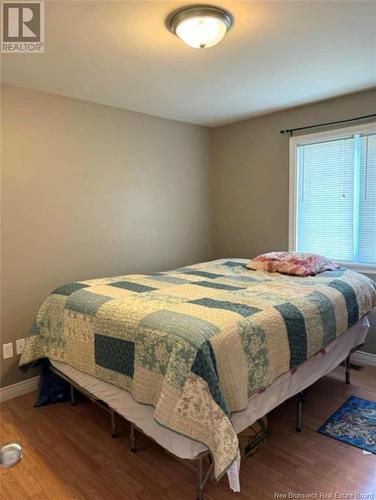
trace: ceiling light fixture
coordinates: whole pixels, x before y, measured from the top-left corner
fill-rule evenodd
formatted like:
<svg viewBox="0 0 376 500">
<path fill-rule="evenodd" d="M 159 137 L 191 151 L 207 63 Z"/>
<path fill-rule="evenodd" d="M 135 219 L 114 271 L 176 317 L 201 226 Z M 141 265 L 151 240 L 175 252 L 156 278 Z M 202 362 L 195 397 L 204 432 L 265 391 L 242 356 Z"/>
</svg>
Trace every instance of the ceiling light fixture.
<svg viewBox="0 0 376 500">
<path fill-rule="evenodd" d="M 167 27 L 171 32 L 179 37 L 188 45 L 194 48 L 207 48 L 215 45 L 220 42 L 233 23 L 233 17 L 228 11 L 211 5 L 193 5 L 181 8 L 171 13 L 166 20 Z"/>
</svg>

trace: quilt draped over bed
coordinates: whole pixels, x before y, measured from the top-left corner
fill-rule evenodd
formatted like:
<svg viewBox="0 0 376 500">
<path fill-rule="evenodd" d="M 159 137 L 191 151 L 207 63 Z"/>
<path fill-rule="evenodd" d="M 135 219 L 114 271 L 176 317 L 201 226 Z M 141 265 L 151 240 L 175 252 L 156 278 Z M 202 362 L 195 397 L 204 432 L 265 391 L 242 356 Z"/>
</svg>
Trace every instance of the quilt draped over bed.
<svg viewBox="0 0 376 500">
<path fill-rule="evenodd" d="M 28 335 L 20 364 L 26 368 L 31 362 L 44 358 L 65 362 L 84 372 L 129 391 L 136 401 L 153 406 L 156 421 L 170 429 L 205 444 L 214 456 L 215 475 L 218 479 L 235 460 L 238 452 L 238 440 L 229 418 L 231 413 L 245 409 L 250 395 L 267 387 L 279 376 L 304 362 L 352 326 L 376 304 L 376 288 L 374 282 L 362 275 L 343 268 L 322 273 L 314 277 L 296 277 L 246 269 L 246 259 L 223 259 L 166 272 L 141 275 L 129 275 L 75 282 L 58 287 L 47 298 L 41 307 Z"/>
</svg>

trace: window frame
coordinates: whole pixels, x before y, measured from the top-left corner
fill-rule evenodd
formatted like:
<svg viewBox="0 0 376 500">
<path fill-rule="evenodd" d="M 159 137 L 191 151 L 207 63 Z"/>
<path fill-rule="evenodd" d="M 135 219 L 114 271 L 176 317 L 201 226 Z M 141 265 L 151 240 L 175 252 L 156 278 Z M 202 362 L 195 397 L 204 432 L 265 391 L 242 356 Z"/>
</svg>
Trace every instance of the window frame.
<svg viewBox="0 0 376 500">
<path fill-rule="evenodd" d="M 357 133 L 376 133 L 376 122 L 373 122 L 356 126 L 345 127 L 306 134 L 291 136 L 289 142 L 289 233 L 288 237 L 289 247 L 289 251 L 296 251 L 296 193 L 297 175 L 296 161 L 297 157 L 296 153 L 298 145 L 304 145 L 318 142 L 322 139 L 330 139 L 345 138 L 347 135 L 352 136 Z M 353 262 L 342 261 L 338 261 L 338 263 L 348 268 L 362 273 L 376 275 L 376 264 L 365 264 Z"/>
</svg>

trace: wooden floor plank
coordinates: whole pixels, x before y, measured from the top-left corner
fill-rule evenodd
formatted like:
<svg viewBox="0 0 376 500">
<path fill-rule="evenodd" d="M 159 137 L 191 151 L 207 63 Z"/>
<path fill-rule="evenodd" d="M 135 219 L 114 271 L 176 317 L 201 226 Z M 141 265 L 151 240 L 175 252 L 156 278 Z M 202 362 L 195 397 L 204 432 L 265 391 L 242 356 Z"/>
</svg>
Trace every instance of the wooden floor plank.
<svg viewBox="0 0 376 500">
<path fill-rule="evenodd" d="M 152 500 L 192 500 L 195 496 L 195 474 L 166 453 L 156 444 L 143 436 L 138 436 L 138 452 L 134 454 L 129 451 L 129 425 L 124 421 L 119 422 L 120 436 L 116 439 L 111 439 L 108 414 L 85 399 L 74 407 L 65 403 L 34 409 L 33 404 L 35 394 L 31 393 L 1 404 L 0 442 L 17 441 L 23 445 L 24 457 L 18 467 L 0 470 L 0 499 L 5 500 L 33 499 L 44 500 L 86 499 L 95 500 L 119 499 Z M 303 432 L 295 433 L 295 400 L 288 400 L 269 415 L 269 436 L 262 448 L 252 457 L 243 461 L 241 468 L 241 493 L 236 495 L 229 490 L 226 477 L 218 485 L 208 484 L 205 494 L 205 500 L 263 500 L 275 498 L 275 493 L 316 494 L 318 499 L 321 493 L 333 497 L 342 494 L 373 494 L 376 500 L 376 456 L 364 454 L 358 449 L 317 433 L 317 428 L 352 395 L 376 401 L 376 368 L 372 367 L 352 371 L 352 385 L 345 385 L 343 368 L 339 367 L 311 387 L 304 407 Z"/>
</svg>

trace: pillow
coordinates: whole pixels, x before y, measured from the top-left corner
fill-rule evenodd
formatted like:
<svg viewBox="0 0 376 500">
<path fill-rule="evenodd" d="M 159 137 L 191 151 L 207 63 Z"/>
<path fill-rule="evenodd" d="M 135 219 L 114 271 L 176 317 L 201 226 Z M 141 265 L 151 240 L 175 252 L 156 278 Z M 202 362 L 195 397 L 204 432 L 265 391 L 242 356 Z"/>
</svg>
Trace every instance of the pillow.
<svg viewBox="0 0 376 500">
<path fill-rule="evenodd" d="M 334 270 L 340 268 L 337 264 L 323 256 L 318 254 L 299 252 L 270 252 L 268 253 L 262 254 L 250 260 L 246 267 L 253 270 L 262 270 L 270 272 L 280 272 L 278 273 L 300 276 L 313 276 L 321 272 L 328 270 Z"/>
</svg>

